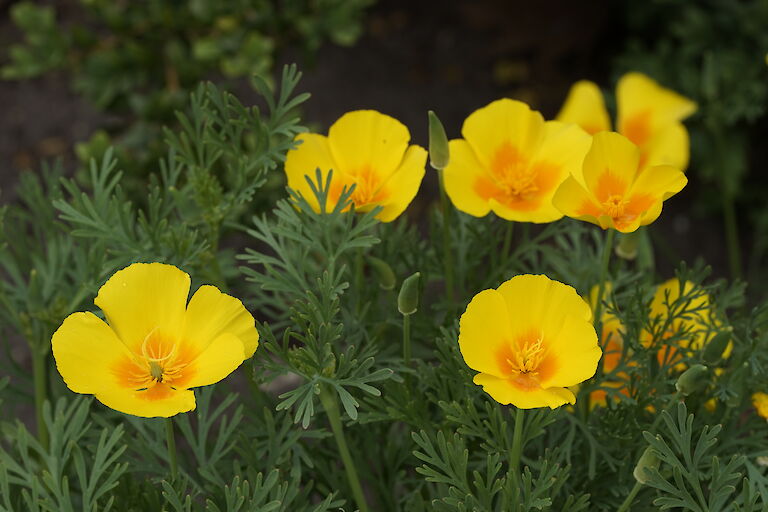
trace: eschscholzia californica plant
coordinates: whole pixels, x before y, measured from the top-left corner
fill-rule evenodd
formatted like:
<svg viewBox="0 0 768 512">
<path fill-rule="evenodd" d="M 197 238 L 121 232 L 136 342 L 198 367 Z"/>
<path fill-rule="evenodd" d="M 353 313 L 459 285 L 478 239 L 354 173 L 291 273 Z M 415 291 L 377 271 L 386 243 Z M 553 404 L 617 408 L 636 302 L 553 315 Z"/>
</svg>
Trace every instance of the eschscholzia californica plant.
<svg viewBox="0 0 768 512">
<path fill-rule="evenodd" d="M 564 181 L 553 197 L 553 203 L 564 215 L 599 225 L 603 229 L 612 228 L 625 233 L 631 232 L 656 220 L 661 213 L 663 201 L 677 193 L 687 184 L 687 178 L 680 170 L 668 165 L 653 166 L 640 173 L 640 149 L 624 136 L 614 132 L 602 132 L 595 135 L 591 146 L 584 159 L 583 166 Z"/>
<path fill-rule="evenodd" d="M 552 205 L 552 196 L 564 179 L 579 169 L 590 144 L 590 136 L 576 125 L 552 121 L 546 122 L 540 113 L 532 110 L 525 103 L 509 99 L 500 99 L 474 112 L 463 123 L 462 138 L 449 141 L 450 161 L 444 170 L 444 181 L 446 193 L 457 209 L 480 218 L 492 211 L 500 217 L 511 221 L 545 223 L 560 219 L 564 215 Z"/>
<path fill-rule="evenodd" d="M 502 404 L 511 404 L 520 409 L 545 407 L 556 408 L 567 403 L 575 404 L 575 396 L 567 387 L 576 385 L 594 376 L 601 352 L 592 320 L 591 308 L 572 287 L 553 280 L 544 275 L 517 275 L 495 289 L 485 290 L 474 296 L 460 320 L 459 347 L 468 367 L 480 372 L 473 378 L 493 399 Z"/>
<path fill-rule="evenodd" d="M 78 312 L 68 316 L 52 337 L 52 349 L 58 369 L 69 389 L 77 393 L 92 394 L 105 405 L 123 413 L 145 417 L 168 417 L 195 409 L 194 388 L 212 384 L 225 378 L 256 351 L 259 338 L 254 319 L 239 300 L 223 293 L 213 286 L 201 286 L 187 303 L 190 287 L 190 276 L 174 266 L 158 263 L 135 263 L 115 273 L 100 289 L 94 302 L 104 313 L 106 322 L 90 312 Z"/>
<path fill-rule="evenodd" d="M 768 394 L 761 392 L 757 392 L 752 395 L 752 403 L 756 410 L 758 415 L 768 420 Z"/>
<path fill-rule="evenodd" d="M 378 207 L 382 208 L 376 216 L 381 222 L 389 222 L 401 215 L 416 195 L 425 173 L 427 150 L 417 145 L 409 145 L 410 131 L 396 119 L 373 110 L 359 110 L 346 113 L 331 126 L 327 136 L 310 133 L 299 133 L 294 140 L 302 142 L 286 155 L 285 170 L 289 187 L 298 192 L 319 212 L 319 206 L 306 177 L 314 180 L 317 168 L 325 175 L 333 169 L 326 207 L 330 209 L 336 205 L 345 187 L 355 186 L 350 198 L 358 212 L 366 212 Z"/>
<path fill-rule="evenodd" d="M 640 148 L 640 172 L 655 165 L 670 165 L 684 171 L 689 159 L 689 136 L 682 121 L 697 111 L 696 103 L 669 89 L 663 87 L 646 75 L 636 72 L 630 72 L 621 77 L 616 87 L 617 119 L 615 130 L 625 136 Z M 611 123 L 601 91 L 595 83 L 584 80 L 573 85 L 563 106 L 556 118 L 561 121 L 577 124 L 591 134 L 611 130 Z"/>
</svg>

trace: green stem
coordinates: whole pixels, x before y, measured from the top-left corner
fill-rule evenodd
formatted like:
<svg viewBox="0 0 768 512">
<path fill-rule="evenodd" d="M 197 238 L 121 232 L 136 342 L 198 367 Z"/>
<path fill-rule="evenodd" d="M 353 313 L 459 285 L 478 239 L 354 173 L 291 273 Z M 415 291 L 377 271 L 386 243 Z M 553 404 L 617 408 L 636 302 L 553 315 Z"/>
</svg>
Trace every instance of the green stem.
<svg viewBox="0 0 768 512">
<path fill-rule="evenodd" d="M 735 207 L 733 198 L 731 194 L 726 192 L 722 194 L 723 202 L 723 209 L 724 221 L 728 251 L 729 263 L 732 279 L 740 279 L 742 275 L 741 264 L 741 254 L 736 215 Z"/>
<path fill-rule="evenodd" d="M 616 512 L 626 512 L 630 510 L 630 507 L 634 500 L 634 499 L 639 492 L 643 485 L 639 482 L 636 482 L 629 494 Z"/>
<path fill-rule="evenodd" d="M 410 366 L 411 360 L 411 347 L 410 324 L 410 315 L 405 314 L 407 315 L 403 315 L 403 355 L 404 361 L 406 366 Z"/>
<path fill-rule="evenodd" d="M 515 481 L 518 482 L 518 478 L 520 471 L 519 465 L 522 452 L 522 438 L 523 416 L 523 410 L 518 408 L 516 411 L 512 445 L 510 453 L 510 470 Z"/>
<path fill-rule="evenodd" d="M 502 272 L 506 271 L 506 268 L 509 263 L 510 250 L 513 232 L 514 225 L 514 221 L 507 221 L 507 225 L 505 229 L 505 233 L 502 248 Z"/>
<path fill-rule="evenodd" d="M 451 246 L 451 235 L 449 225 L 450 205 L 445 191 L 443 170 L 438 170 L 440 194 L 440 199 L 442 215 L 442 224 L 443 258 L 446 292 L 450 302 L 453 303 L 454 297 L 454 283 L 453 266 Z"/>
<path fill-rule="evenodd" d="M 46 449 L 48 446 L 48 442 L 49 438 L 47 426 L 44 420 L 43 411 L 43 407 L 47 397 L 47 381 L 46 354 L 37 347 L 32 347 L 33 376 L 35 396 L 35 409 L 39 443 Z"/>
<path fill-rule="evenodd" d="M 594 318 L 596 329 L 600 338 L 602 338 L 602 317 L 601 319 L 602 311 L 603 295 L 605 288 L 606 281 L 613 245 L 615 230 L 609 228 L 606 233 L 603 250 L 601 258 L 601 263 L 598 286 L 598 291 L 595 309 L 595 318 Z"/>
<path fill-rule="evenodd" d="M 328 385 L 321 385 L 319 397 L 328 417 L 346 473 L 348 482 L 352 491 L 357 506 L 360 512 L 368 512 L 368 508 L 356 468 L 347 444 L 342 425 L 338 403 L 335 393 L 328 389 Z"/>
<path fill-rule="evenodd" d="M 172 418 L 168 417 L 166 420 L 166 440 L 168 452 L 168 456 L 171 476 L 171 480 L 174 481 L 178 479 L 178 465 L 173 422 Z"/>
</svg>

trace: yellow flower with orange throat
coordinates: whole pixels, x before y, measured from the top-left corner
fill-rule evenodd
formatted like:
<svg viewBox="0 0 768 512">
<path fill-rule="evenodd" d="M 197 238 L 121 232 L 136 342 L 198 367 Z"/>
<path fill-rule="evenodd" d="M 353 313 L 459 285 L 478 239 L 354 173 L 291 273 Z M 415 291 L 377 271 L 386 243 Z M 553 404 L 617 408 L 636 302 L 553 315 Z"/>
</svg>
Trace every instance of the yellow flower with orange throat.
<svg viewBox="0 0 768 512">
<path fill-rule="evenodd" d="M 310 133 L 297 134 L 295 140 L 301 144 L 287 153 L 284 167 L 289 187 L 302 195 L 316 211 L 320 212 L 320 206 L 307 179 L 314 181 L 318 168 L 324 177 L 333 170 L 326 206 L 329 210 L 335 207 L 344 189 L 354 187 L 350 198 L 357 212 L 366 212 L 381 207 L 376 217 L 383 222 L 389 222 L 401 215 L 417 194 L 425 173 L 427 154 L 425 149 L 416 145 L 409 145 L 410 134 L 407 128 L 396 119 L 373 110 L 359 110 L 346 113 L 331 126 L 327 136 Z"/>
<path fill-rule="evenodd" d="M 521 409 L 545 407 L 556 408 L 567 403 L 575 403 L 575 396 L 568 388 L 588 379 L 594 375 L 601 353 L 592 319 L 591 309 L 572 287 L 553 280 L 544 275 L 518 275 L 502 284 L 496 289 L 485 290 L 474 296 L 460 320 L 459 347 L 467 366 L 479 372 L 474 379 L 493 399 L 502 404 L 510 404 Z"/>
<path fill-rule="evenodd" d="M 687 184 L 687 177 L 678 169 L 668 165 L 659 165 L 647 168 L 643 173 L 640 168 L 640 150 L 624 136 L 614 132 L 600 132 L 593 137 L 592 144 L 584 159 L 582 167 L 565 180 L 554 195 L 553 203 L 564 215 L 596 224 L 605 229 L 612 228 L 625 233 L 636 231 L 641 226 L 652 223 L 661 215 L 663 201 L 679 192 Z"/>
<path fill-rule="evenodd" d="M 540 113 L 532 110 L 525 103 L 509 99 L 500 99 L 470 114 L 462 126 L 462 138 L 449 141 L 450 161 L 443 171 L 445 191 L 456 208 L 473 216 L 482 217 L 493 211 L 497 216 L 512 221 L 541 223 L 554 222 L 564 215 L 552 205 L 552 196 L 564 179 L 579 168 L 590 143 L 590 136 L 576 125 L 544 120 Z"/>
<path fill-rule="evenodd" d="M 145 417 L 168 417 L 195 409 L 194 388 L 212 384 L 225 378 L 256 351 L 259 338 L 254 319 L 239 300 L 223 293 L 213 286 L 201 286 L 187 303 L 190 287 L 190 276 L 174 266 L 158 263 L 135 263 L 115 273 L 100 289 L 94 302 L 104 313 L 106 322 L 91 312 L 78 312 L 67 317 L 52 337 L 52 349 L 58 370 L 67 386 L 76 393 L 91 394 L 108 407 L 127 414 Z"/>
<path fill-rule="evenodd" d="M 620 78 L 616 87 L 617 117 L 615 130 L 631 140 L 640 150 L 640 172 L 655 165 L 670 165 L 684 171 L 689 159 L 689 135 L 681 121 L 696 112 L 696 103 L 669 89 L 663 87 L 646 75 L 631 71 Z M 573 85 L 563 106 L 557 117 L 560 121 L 578 124 L 591 134 L 611 130 L 611 124 L 601 91 L 595 83 L 584 80 Z"/>
</svg>

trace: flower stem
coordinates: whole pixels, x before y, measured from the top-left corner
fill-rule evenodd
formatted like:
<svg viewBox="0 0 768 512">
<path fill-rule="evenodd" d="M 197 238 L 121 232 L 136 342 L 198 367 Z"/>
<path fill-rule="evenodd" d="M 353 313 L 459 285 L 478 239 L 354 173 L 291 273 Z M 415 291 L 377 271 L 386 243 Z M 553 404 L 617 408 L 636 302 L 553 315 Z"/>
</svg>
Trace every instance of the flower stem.
<svg viewBox="0 0 768 512">
<path fill-rule="evenodd" d="M 514 225 L 514 221 L 507 221 L 503 243 L 501 256 L 502 260 L 502 272 L 506 271 L 506 268 L 509 263 L 509 254 L 513 232 Z"/>
<path fill-rule="evenodd" d="M 451 237 L 448 218 L 450 213 L 449 202 L 445 191 L 443 170 L 438 170 L 441 208 L 442 214 L 442 224 L 443 258 L 446 293 L 451 304 L 453 303 L 454 297 L 454 288 L 453 261 L 451 249 Z"/>
<path fill-rule="evenodd" d="M 368 512 L 368 506 L 362 488 L 355 465 L 348 447 L 343 429 L 337 398 L 335 393 L 328 389 L 328 385 L 321 385 L 319 396 L 328 417 L 346 473 L 348 482 L 352 491 L 355 502 L 360 512 Z"/>
<path fill-rule="evenodd" d="M 522 438 L 523 416 L 523 410 L 518 408 L 516 411 L 513 435 L 512 446 L 510 452 L 510 470 L 517 483 L 518 480 L 518 475 L 520 471 L 519 465 L 522 451 Z"/>
<path fill-rule="evenodd" d="M 32 347 L 33 376 L 35 396 L 35 407 L 38 436 L 38 440 L 43 447 L 47 449 L 49 436 L 47 426 L 44 420 L 43 413 L 43 407 L 47 397 L 47 382 L 46 359 L 46 354 L 37 347 Z"/>
<path fill-rule="evenodd" d="M 403 315 L 403 355 L 404 361 L 406 366 L 410 366 L 411 360 L 411 347 L 410 324 L 410 315 Z"/>
<path fill-rule="evenodd" d="M 594 321 L 599 338 L 602 338 L 602 311 L 603 295 L 605 288 L 605 283 L 608 271 L 610 260 L 610 256 L 612 252 L 613 242 L 615 230 L 611 229 L 608 229 L 605 236 L 603 251 L 601 258 L 601 263 L 598 286 L 598 292 L 596 301 Z"/>
<path fill-rule="evenodd" d="M 166 439 L 168 452 L 168 456 L 171 475 L 171 480 L 174 481 L 178 478 L 178 467 L 176 446 L 175 442 L 174 427 L 172 418 L 169 416 L 166 420 Z"/>
<path fill-rule="evenodd" d="M 639 482 L 636 482 L 629 494 L 616 512 L 626 512 L 630 510 L 630 507 L 636 496 L 639 492 L 643 485 Z"/>
</svg>

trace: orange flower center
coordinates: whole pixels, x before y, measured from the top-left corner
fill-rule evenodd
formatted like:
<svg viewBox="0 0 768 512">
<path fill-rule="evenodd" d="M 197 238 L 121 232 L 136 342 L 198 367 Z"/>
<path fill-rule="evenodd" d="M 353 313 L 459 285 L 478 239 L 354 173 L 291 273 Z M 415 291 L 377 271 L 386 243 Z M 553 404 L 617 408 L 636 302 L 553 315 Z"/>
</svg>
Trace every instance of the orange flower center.
<svg viewBox="0 0 768 512">
<path fill-rule="evenodd" d="M 331 188 L 330 197 L 335 203 L 338 200 L 345 185 L 348 189 L 353 183 L 355 187 L 350 197 L 356 208 L 381 202 L 385 199 L 382 185 L 382 181 L 378 175 L 368 164 L 358 169 L 348 173 L 345 179 L 337 181 L 334 177 L 334 182 Z"/>
<path fill-rule="evenodd" d="M 603 209 L 606 215 L 607 215 L 614 219 L 617 219 L 624 216 L 625 210 L 628 203 L 621 195 L 613 194 L 608 197 L 603 203 Z"/>
<path fill-rule="evenodd" d="M 534 333 L 529 333 L 503 349 L 498 355 L 499 362 L 510 380 L 517 386 L 525 390 L 540 389 L 540 385 L 542 366 L 547 351 L 543 341 L 543 337 Z"/>
<path fill-rule="evenodd" d="M 524 196 L 537 192 L 539 188 L 536 182 L 537 175 L 537 171 L 536 167 L 531 167 L 527 159 L 522 156 L 517 149 L 508 144 L 504 144 L 497 151 L 491 164 L 491 170 L 500 187 L 506 195 L 518 199 Z"/>
</svg>

